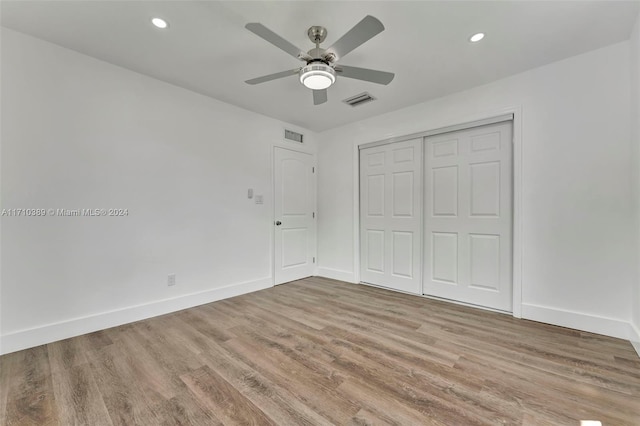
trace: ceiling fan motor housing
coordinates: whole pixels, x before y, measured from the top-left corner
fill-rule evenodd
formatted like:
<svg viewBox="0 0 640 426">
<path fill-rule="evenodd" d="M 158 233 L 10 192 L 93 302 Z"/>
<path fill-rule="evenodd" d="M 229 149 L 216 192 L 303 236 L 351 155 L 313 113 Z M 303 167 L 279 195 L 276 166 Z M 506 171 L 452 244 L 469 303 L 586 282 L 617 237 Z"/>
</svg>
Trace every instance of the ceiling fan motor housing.
<svg viewBox="0 0 640 426">
<path fill-rule="evenodd" d="M 325 39 L 327 35 L 327 29 L 321 26 L 313 26 L 308 29 L 307 34 L 310 40 L 315 44 L 321 44 Z"/>
</svg>

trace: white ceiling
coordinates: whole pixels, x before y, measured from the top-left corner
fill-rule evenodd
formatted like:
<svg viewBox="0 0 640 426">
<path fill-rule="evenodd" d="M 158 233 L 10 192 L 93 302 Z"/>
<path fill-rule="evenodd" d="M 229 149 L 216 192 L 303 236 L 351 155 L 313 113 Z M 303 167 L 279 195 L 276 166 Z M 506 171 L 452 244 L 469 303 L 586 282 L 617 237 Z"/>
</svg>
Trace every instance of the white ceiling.
<svg viewBox="0 0 640 426">
<path fill-rule="evenodd" d="M 342 1 L 256 2 L 234 1 L 4 1 L 0 3 L 2 25 L 52 42 L 103 60 L 262 114 L 318 131 L 327 129 L 459 91 L 610 44 L 628 39 L 640 7 L 640 1 L 621 2 L 557 1 L 510 2 Z M 381 20 L 387 29 L 340 60 L 341 64 L 394 72 L 396 76 L 390 85 L 384 86 L 338 77 L 336 84 L 329 89 L 327 103 L 314 107 L 311 94 L 294 76 L 254 86 L 245 85 L 244 80 L 297 67 L 302 63 L 246 30 L 243 26 L 249 22 L 260 22 L 304 50 L 313 48 L 305 32 L 310 25 L 324 25 L 329 33 L 323 46 L 328 47 L 368 13 Z M 368 90 L 378 101 L 353 108 L 340 101 Z M 150 24 L 150 17 L 163 17 L 171 24 L 168 30 L 158 30 Z M 478 44 L 470 44 L 467 37 L 480 30 L 488 36 Z"/>
</svg>

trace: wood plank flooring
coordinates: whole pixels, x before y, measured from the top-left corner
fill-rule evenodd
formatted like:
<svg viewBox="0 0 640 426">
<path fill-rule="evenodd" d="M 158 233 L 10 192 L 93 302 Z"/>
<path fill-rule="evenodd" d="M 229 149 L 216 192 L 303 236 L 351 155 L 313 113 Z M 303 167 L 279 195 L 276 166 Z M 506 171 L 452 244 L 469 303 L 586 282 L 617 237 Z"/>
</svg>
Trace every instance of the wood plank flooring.
<svg viewBox="0 0 640 426">
<path fill-rule="evenodd" d="M 581 420 L 601 420 L 603 425 L 640 425 L 640 360 L 628 341 L 517 319 L 503 315 L 379 289 L 320 278 L 310 278 L 266 290 L 10 354 L 0 357 L 0 424 L 5 425 L 459 425 L 579 425 Z"/>
</svg>

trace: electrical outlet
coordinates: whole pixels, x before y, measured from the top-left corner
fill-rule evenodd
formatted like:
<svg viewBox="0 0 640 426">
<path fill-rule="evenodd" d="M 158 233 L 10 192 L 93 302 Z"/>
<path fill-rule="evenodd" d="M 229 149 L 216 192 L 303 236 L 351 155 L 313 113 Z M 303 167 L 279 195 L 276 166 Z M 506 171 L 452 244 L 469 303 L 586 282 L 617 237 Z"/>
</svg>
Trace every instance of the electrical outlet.
<svg viewBox="0 0 640 426">
<path fill-rule="evenodd" d="M 174 286 L 176 283 L 176 274 L 169 274 L 168 277 L 168 286 Z"/>
</svg>

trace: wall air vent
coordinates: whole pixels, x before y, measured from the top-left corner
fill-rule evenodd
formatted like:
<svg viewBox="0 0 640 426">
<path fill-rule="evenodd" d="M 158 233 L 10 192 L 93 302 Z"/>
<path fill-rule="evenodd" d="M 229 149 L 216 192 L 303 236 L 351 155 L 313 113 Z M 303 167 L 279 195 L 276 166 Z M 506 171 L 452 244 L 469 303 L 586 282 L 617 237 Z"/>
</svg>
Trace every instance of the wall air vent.
<svg viewBox="0 0 640 426">
<path fill-rule="evenodd" d="M 353 107 L 361 105 L 368 102 L 376 100 L 376 98 L 375 98 L 365 91 L 364 93 L 359 94 L 343 100 L 345 103 Z"/>
<path fill-rule="evenodd" d="M 294 141 L 299 143 L 303 143 L 303 134 L 299 133 L 289 130 L 285 129 L 284 137 L 288 140 Z"/>
</svg>

